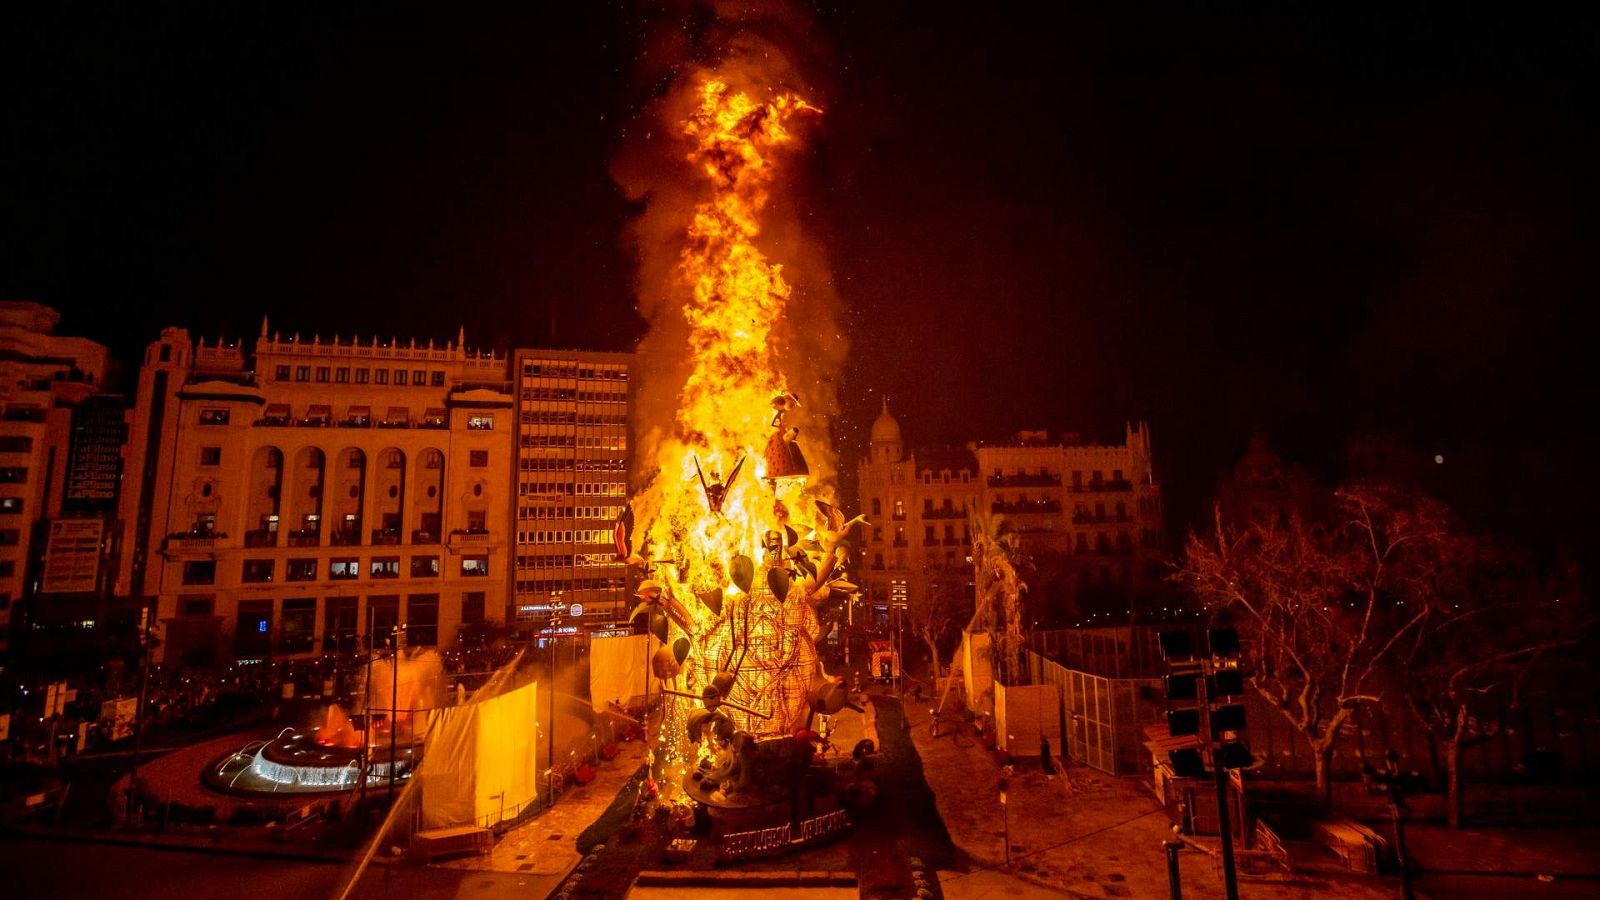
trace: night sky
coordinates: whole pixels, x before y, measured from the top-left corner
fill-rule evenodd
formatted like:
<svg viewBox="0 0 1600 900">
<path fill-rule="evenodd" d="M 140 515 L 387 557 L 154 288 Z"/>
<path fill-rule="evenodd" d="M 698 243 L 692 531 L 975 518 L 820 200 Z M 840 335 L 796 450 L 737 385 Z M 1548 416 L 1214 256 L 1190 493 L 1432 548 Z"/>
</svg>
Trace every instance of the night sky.
<svg viewBox="0 0 1600 900">
<path fill-rule="evenodd" d="M 1191 522 L 1256 425 L 1321 476 L 1335 475 L 1340 441 L 1359 430 L 1388 430 L 1462 471 L 1455 484 L 1468 511 L 1530 543 L 1593 552 L 1593 486 L 1586 307 L 1600 287 L 1591 257 L 1597 208 L 1596 21 L 1434 4 L 1186 4 L 1186 11 L 1100 3 L 1043 19 L 1020 4 L 877 2 L 810 5 L 811 25 L 783 32 L 802 59 L 827 113 L 807 163 L 808 214 L 828 248 L 853 350 L 841 450 L 856 452 L 885 393 L 915 446 L 965 441 L 1032 427 L 1119 439 L 1124 418 L 1149 419 L 1176 531 Z M 518 4 L 498 13 L 428 4 L 279 3 L 7 4 L 0 68 L 0 297 L 41 301 L 64 311 L 63 331 L 98 338 L 129 360 L 168 323 L 202 334 L 253 337 L 265 312 L 284 331 L 453 338 L 459 323 L 473 344 L 630 348 L 640 334 L 625 225 L 632 215 L 608 168 L 661 81 L 647 51 L 676 29 L 692 41 L 699 12 L 610 3 Z"/>
</svg>

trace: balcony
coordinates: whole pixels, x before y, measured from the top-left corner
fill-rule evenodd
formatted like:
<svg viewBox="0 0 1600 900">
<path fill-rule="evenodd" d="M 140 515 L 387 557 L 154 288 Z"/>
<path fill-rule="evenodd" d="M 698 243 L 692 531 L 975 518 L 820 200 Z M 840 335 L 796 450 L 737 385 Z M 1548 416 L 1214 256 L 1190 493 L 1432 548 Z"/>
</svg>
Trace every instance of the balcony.
<svg viewBox="0 0 1600 900">
<path fill-rule="evenodd" d="M 1083 512 L 1073 514 L 1072 521 L 1075 524 L 1121 523 L 1129 523 L 1133 521 L 1133 517 L 1128 514 L 1102 514 Z"/>
<path fill-rule="evenodd" d="M 1052 487 L 1061 485 L 1061 476 L 1047 473 L 1015 473 L 1010 475 L 992 475 L 987 480 L 988 486 L 992 488 L 1021 487 Z"/>
<path fill-rule="evenodd" d="M 940 546 L 940 542 L 938 538 L 934 537 L 926 537 L 922 543 L 924 547 L 935 547 Z"/>
<path fill-rule="evenodd" d="M 936 519 L 965 519 L 967 515 L 965 509 L 946 508 L 940 508 L 936 509 L 923 511 L 922 516 L 923 520 Z"/>
<path fill-rule="evenodd" d="M 330 538 L 332 546 L 359 546 L 361 530 L 359 526 L 335 529 L 331 534 Z"/>
<path fill-rule="evenodd" d="M 1058 514 L 1061 510 L 1061 505 L 1058 501 L 1050 500 L 1039 500 L 1007 503 L 1000 501 L 994 502 L 991 507 L 993 512 L 999 514 Z"/>
<path fill-rule="evenodd" d="M 312 547 L 320 545 L 320 529 L 308 529 L 291 530 L 288 534 L 288 547 Z"/>
<path fill-rule="evenodd" d="M 440 544 L 440 535 L 427 531 L 418 529 L 411 532 L 411 543 L 414 545 L 436 545 Z"/>
<path fill-rule="evenodd" d="M 907 540 L 903 538 L 899 538 L 892 541 L 892 546 L 900 548 L 904 548 L 910 546 Z"/>
<path fill-rule="evenodd" d="M 195 532 L 191 531 L 169 534 L 166 539 L 166 549 L 170 552 L 189 552 L 208 551 L 214 549 L 219 539 L 226 538 L 226 534 L 218 532 Z"/>
<path fill-rule="evenodd" d="M 1085 483 L 1072 485 L 1070 491 L 1077 493 L 1113 492 L 1130 492 L 1133 488 L 1132 483 L 1124 478 L 1117 480 L 1108 480 L 1092 481 Z"/>
<path fill-rule="evenodd" d="M 399 545 L 401 542 L 401 532 L 397 529 L 374 529 L 371 533 L 371 545 L 378 546 Z"/>
<path fill-rule="evenodd" d="M 250 548 L 276 547 L 276 531 L 264 529 L 257 529 L 245 532 L 244 537 L 244 547 Z"/>
</svg>

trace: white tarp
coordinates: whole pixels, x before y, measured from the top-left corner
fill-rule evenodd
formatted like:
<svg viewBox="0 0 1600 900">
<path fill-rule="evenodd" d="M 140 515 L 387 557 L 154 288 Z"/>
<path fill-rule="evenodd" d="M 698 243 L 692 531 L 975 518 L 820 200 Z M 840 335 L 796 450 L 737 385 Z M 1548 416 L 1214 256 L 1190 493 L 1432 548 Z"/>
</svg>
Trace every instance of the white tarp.
<svg viewBox="0 0 1600 900">
<path fill-rule="evenodd" d="M 603 709 L 608 702 L 614 701 L 626 708 L 631 698 L 644 696 L 647 670 L 647 649 L 655 643 L 651 635 L 626 635 L 590 640 L 590 696 L 595 709 Z"/>
<path fill-rule="evenodd" d="M 421 797 L 422 828 L 427 829 L 473 824 L 484 827 L 514 816 L 534 800 L 539 782 L 537 751 L 539 740 L 537 712 L 538 684 L 532 683 L 502 695 L 443 710 L 429 732 L 425 756 L 416 776 Z"/>
</svg>

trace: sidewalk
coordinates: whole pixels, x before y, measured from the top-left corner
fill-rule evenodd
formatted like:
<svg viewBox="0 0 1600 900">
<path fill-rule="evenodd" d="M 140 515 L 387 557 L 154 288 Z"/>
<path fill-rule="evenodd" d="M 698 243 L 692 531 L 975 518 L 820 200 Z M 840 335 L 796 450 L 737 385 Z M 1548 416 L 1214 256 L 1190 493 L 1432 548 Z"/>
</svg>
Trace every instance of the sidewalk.
<svg viewBox="0 0 1600 900">
<path fill-rule="evenodd" d="M 1035 770 L 1018 772 L 1011 780 L 1008 808 L 1011 867 L 1006 866 L 1006 825 L 998 799 L 998 765 L 968 732 L 956 735 L 948 722 L 937 739 L 930 735 L 927 708 L 908 709 L 913 738 L 951 837 L 970 859 L 970 865 L 939 874 L 948 898 L 982 898 L 1024 895 L 1084 898 L 1166 898 L 1168 890 L 1163 842 L 1171 835 L 1165 814 L 1150 795 L 1132 779 L 1118 779 L 1081 766 L 1050 777 Z M 1396 896 L 1393 879 L 1296 876 L 1241 878 L 1241 894 L 1252 898 L 1374 900 Z M 1181 858 L 1184 898 L 1223 898 L 1222 882 L 1207 856 L 1186 850 Z"/>
<path fill-rule="evenodd" d="M 620 755 L 599 765 L 596 778 L 587 786 L 569 789 L 558 798 L 554 806 L 502 835 L 489 855 L 463 858 L 437 863 L 439 867 L 513 873 L 525 875 L 565 877 L 582 858 L 575 845 L 579 835 L 606 810 L 618 792 L 644 761 L 646 743 L 636 740 L 619 744 Z"/>
</svg>

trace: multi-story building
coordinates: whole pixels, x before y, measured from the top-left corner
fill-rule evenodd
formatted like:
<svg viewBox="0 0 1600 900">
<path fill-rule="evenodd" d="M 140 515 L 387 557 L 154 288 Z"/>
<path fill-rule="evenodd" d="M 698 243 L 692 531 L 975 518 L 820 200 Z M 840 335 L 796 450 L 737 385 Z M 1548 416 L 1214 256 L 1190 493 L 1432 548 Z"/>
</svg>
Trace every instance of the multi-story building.
<svg viewBox="0 0 1600 900">
<path fill-rule="evenodd" d="M 114 523 L 99 515 L 105 508 L 76 504 L 83 497 L 115 491 L 115 476 L 90 478 L 93 454 L 73 440 L 77 429 L 105 412 L 101 398 L 108 365 L 108 349 L 88 339 L 54 334 L 60 313 L 34 302 L 0 302 L 0 648 L 8 646 L 14 601 L 33 598 L 40 591 L 93 597 L 101 586 L 102 569 L 114 542 Z"/>
<path fill-rule="evenodd" d="M 121 508 L 129 543 L 118 574 L 119 594 L 156 599 L 159 656 L 166 660 L 239 659 L 354 649 L 385 638 L 402 623 L 409 646 L 450 645 L 466 629 L 505 622 L 508 601 L 514 401 L 505 354 L 467 351 L 461 337 L 451 344 L 268 336 L 265 319 L 252 355 L 236 344 L 194 342 L 182 328 L 168 328 L 148 348 L 141 369 L 127 452 Z"/>
<path fill-rule="evenodd" d="M 516 354 L 518 408 L 515 518 L 512 524 L 516 542 L 513 608 L 520 627 L 547 629 L 551 601 L 566 604 L 570 614 L 562 630 L 619 622 L 627 612 L 627 571 L 615 552 L 611 528 L 627 500 L 632 354 L 583 351 L 523 350 Z"/>
<path fill-rule="evenodd" d="M 1021 432 L 1011 441 L 969 444 L 966 448 L 905 451 L 899 424 L 885 406 L 871 430 L 871 446 L 858 471 L 861 507 L 872 524 L 866 536 L 865 582 L 877 602 L 902 603 L 923 591 L 967 590 L 971 583 L 969 507 L 989 513 L 1020 537 L 1023 549 L 1035 564 L 1033 595 L 1043 618 L 1067 618 L 1093 607 L 1097 614 L 1159 586 L 1164 547 L 1161 494 L 1151 457 L 1148 427 L 1128 424 L 1122 445 L 1086 444 L 1072 434 L 1052 443 L 1045 432 Z"/>
</svg>

